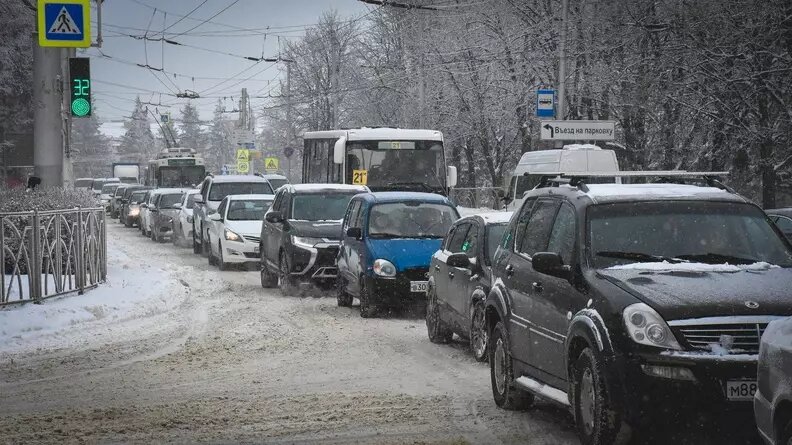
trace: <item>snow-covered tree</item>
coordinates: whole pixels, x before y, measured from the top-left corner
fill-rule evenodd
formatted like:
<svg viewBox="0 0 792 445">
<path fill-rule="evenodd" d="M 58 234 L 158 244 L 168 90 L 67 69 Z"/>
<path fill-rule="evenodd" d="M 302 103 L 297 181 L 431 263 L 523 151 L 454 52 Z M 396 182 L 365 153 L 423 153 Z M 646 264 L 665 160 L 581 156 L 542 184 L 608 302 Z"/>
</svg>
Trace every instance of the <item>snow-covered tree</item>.
<svg viewBox="0 0 792 445">
<path fill-rule="evenodd" d="M 145 166 L 149 159 L 154 159 L 159 150 L 160 144 L 155 138 L 151 130 L 151 122 L 147 110 L 137 96 L 134 108 L 129 119 L 124 122 L 124 126 L 126 131 L 121 140 L 118 151 L 121 158 L 126 161 L 136 161 Z"/>
<path fill-rule="evenodd" d="M 178 142 L 179 146 L 193 148 L 202 153 L 206 145 L 207 139 L 206 135 L 202 128 L 202 123 L 197 108 L 188 101 L 180 111 L 181 119 L 179 127 Z"/>
<path fill-rule="evenodd" d="M 207 169 L 213 171 L 220 171 L 223 165 L 232 163 L 234 159 L 234 142 L 230 131 L 230 126 L 228 121 L 224 119 L 224 108 L 221 100 L 219 98 L 214 112 L 212 122 L 208 134 L 208 147 L 205 154 L 205 160 L 207 165 Z"/>
<path fill-rule="evenodd" d="M 114 154 L 110 150 L 110 146 L 107 139 L 100 131 L 100 122 L 95 104 L 93 105 L 91 116 L 84 118 L 74 118 L 72 122 L 71 143 L 71 153 L 75 177 L 102 177 L 108 175 Z"/>
</svg>

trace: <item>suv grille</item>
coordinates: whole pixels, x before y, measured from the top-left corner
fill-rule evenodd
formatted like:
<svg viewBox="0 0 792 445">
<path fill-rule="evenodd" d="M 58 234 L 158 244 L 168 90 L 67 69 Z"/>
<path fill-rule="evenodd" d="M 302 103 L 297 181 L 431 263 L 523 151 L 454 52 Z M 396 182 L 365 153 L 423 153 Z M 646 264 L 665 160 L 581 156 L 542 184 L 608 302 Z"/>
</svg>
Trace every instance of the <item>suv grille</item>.
<svg viewBox="0 0 792 445">
<path fill-rule="evenodd" d="M 748 323 L 744 324 L 722 324 L 679 326 L 678 330 L 684 337 L 690 347 L 696 350 L 717 352 L 724 351 L 730 354 L 758 354 L 761 336 L 769 323 Z"/>
</svg>

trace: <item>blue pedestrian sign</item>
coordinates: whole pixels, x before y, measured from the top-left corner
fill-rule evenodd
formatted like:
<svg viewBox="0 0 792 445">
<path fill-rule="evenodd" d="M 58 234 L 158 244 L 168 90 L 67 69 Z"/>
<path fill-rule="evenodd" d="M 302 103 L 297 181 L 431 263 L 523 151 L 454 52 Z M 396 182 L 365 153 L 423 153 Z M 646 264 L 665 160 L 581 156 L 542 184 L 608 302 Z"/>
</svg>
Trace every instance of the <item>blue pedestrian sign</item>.
<svg viewBox="0 0 792 445">
<path fill-rule="evenodd" d="M 38 0 L 38 35 L 39 45 L 43 47 L 89 47 L 91 43 L 90 26 L 90 0 Z"/>
<path fill-rule="evenodd" d="M 547 89 L 541 89 L 537 91 L 537 98 L 536 113 L 537 117 L 544 117 L 553 118 L 555 114 L 554 108 L 555 100 L 555 90 Z"/>
</svg>

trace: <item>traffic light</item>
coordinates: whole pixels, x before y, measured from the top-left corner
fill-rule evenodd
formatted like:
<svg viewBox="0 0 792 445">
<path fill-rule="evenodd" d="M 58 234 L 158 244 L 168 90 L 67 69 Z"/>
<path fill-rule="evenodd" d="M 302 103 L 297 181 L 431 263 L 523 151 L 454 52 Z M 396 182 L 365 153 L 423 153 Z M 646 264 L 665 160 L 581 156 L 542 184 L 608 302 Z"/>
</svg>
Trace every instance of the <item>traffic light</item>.
<svg viewBox="0 0 792 445">
<path fill-rule="evenodd" d="M 71 115 L 74 117 L 90 117 L 92 109 L 91 94 L 90 65 L 89 58 L 79 57 L 69 58 L 71 100 L 70 105 Z"/>
</svg>

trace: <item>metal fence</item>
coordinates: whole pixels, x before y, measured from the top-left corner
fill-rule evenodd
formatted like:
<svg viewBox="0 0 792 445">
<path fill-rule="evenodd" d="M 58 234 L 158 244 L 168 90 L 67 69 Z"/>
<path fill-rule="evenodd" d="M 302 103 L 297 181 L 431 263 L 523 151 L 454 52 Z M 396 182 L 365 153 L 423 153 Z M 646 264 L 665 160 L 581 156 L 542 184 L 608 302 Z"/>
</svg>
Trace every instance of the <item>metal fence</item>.
<svg viewBox="0 0 792 445">
<path fill-rule="evenodd" d="M 480 187 L 478 188 L 452 188 L 449 197 L 455 202 L 457 206 L 472 208 L 486 208 L 500 210 L 503 206 L 503 202 L 499 194 L 500 188 L 494 187 Z"/>
<path fill-rule="evenodd" d="M 82 293 L 87 289 L 93 288 L 106 279 L 107 269 L 106 224 L 104 208 L 77 208 L 69 210 L 37 211 L 30 212 L 0 213 L 0 263 L 3 267 L 3 272 L 0 276 L 0 306 L 9 304 L 36 301 L 72 292 Z"/>
</svg>

